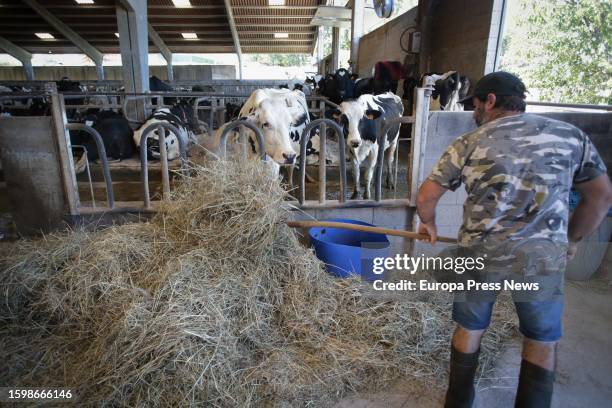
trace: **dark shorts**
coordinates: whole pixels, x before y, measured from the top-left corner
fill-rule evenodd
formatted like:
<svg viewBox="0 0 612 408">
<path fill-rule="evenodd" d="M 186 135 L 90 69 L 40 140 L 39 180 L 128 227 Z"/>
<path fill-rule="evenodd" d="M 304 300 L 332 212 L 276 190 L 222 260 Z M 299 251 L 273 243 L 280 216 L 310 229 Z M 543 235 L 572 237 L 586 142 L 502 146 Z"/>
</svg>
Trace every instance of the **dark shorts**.
<svg viewBox="0 0 612 408">
<path fill-rule="evenodd" d="M 514 302 L 516 310 L 520 322 L 519 329 L 522 334 L 527 338 L 538 341 L 547 342 L 554 342 L 559 340 L 562 335 L 562 324 L 563 300 L 550 300 L 548 301 L 532 301 Z M 491 318 L 494 301 L 455 301 L 453 304 L 453 320 L 462 327 L 469 330 L 484 330 L 489 326 Z"/>
</svg>

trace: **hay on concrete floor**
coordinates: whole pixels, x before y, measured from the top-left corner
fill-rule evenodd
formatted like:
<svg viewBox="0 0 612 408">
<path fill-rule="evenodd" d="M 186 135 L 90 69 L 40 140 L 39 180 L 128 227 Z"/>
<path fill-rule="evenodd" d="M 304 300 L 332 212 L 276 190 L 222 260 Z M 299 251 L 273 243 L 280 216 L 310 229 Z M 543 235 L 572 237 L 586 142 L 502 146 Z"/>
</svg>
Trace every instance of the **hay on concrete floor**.
<svg viewBox="0 0 612 408">
<path fill-rule="evenodd" d="M 281 205 L 287 194 L 259 163 L 248 162 L 232 166 L 217 161 L 207 167 L 193 168 L 172 198 L 150 222 L 117 226 L 95 233 L 72 231 L 4 246 L 0 254 L 0 331 L 0 358 L 9 363 L 0 368 L 0 383 L 16 386 L 73 387 L 81 404 L 119 406 L 196 404 L 216 406 L 327 406 L 347 393 L 381 387 L 401 375 L 412 375 L 440 381 L 446 369 L 450 334 L 450 297 L 433 293 L 426 302 L 403 297 L 398 300 L 381 300 L 369 295 L 357 279 L 340 280 L 330 277 L 312 252 L 299 244 L 294 232 L 283 223 L 290 215 Z M 483 345 L 483 362 L 490 361 L 515 329 L 510 307 L 502 303 Z"/>
</svg>

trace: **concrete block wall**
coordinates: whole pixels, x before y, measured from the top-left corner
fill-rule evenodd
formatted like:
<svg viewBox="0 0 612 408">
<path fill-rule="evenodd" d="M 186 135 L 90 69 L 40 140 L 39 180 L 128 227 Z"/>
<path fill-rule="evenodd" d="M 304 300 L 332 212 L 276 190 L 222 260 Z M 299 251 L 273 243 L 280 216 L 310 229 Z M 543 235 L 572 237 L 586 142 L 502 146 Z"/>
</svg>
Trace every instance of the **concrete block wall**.
<svg viewBox="0 0 612 408">
<path fill-rule="evenodd" d="M 428 177 L 432 169 L 446 149 L 457 137 L 476 128 L 471 112 L 455 112 L 433 111 L 429 113 L 428 122 L 427 136 L 424 142 L 421 168 L 417 175 L 419 185 Z M 462 185 L 454 192 L 448 192 L 444 194 L 439 203 L 437 210 L 438 235 L 456 238 L 462 221 L 463 205 L 467 195 Z M 439 243 L 434 246 L 421 242 L 415 242 L 414 254 L 434 255 L 447 245 Z M 415 216 L 415 225 L 411 228 L 416 228 L 417 218 Z"/>
</svg>

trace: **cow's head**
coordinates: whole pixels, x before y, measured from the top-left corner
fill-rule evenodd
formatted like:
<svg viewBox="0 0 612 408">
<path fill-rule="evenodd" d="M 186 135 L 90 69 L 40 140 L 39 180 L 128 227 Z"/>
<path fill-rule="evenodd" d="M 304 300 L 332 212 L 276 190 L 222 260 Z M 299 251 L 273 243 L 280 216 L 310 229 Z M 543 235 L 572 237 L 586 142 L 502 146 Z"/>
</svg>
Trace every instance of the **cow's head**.
<svg viewBox="0 0 612 408">
<path fill-rule="evenodd" d="M 382 113 L 380 110 L 370 109 L 367 105 L 358 100 L 354 101 L 345 101 L 340 104 L 340 109 L 334 109 L 326 111 L 326 116 L 337 121 L 342 127 L 347 146 L 351 149 L 357 149 L 365 140 L 373 142 L 376 141 L 377 133 L 376 119 L 378 119 Z"/>
<path fill-rule="evenodd" d="M 265 152 L 269 156 L 276 162 L 280 164 L 293 164 L 296 157 L 296 152 L 292 146 L 290 136 L 290 129 L 293 124 L 299 122 L 305 114 L 303 108 L 291 92 L 287 92 L 287 97 L 277 94 L 271 96 L 268 90 L 257 90 L 252 97 L 252 103 L 247 104 L 243 109 L 248 108 L 248 112 L 242 112 L 247 116 L 240 117 L 255 124 L 262 132 L 264 140 Z"/>
<path fill-rule="evenodd" d="M 184 99 L 181 99 L 172 106 L 170 112 L 180 118 L 183 123 L 188 130 L 194 133 L 201 133 L 203 132 L 194 113 L 192 102 Z"/>
</svg>

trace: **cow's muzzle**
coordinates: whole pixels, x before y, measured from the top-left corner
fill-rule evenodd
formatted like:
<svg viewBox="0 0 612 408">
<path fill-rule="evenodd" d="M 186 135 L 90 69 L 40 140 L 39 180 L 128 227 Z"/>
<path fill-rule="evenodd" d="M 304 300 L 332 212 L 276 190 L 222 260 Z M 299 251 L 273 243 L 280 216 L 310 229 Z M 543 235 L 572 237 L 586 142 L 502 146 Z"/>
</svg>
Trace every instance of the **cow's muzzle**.
<svg viewBox="0 0 612 408">
<path fill-rule="evenodd" d="M 282 155 L 285 160 L 285 164 L 293 164 L 295 160 L 296 154 L 291 154 L 283 153 Z"/>
</svg>

